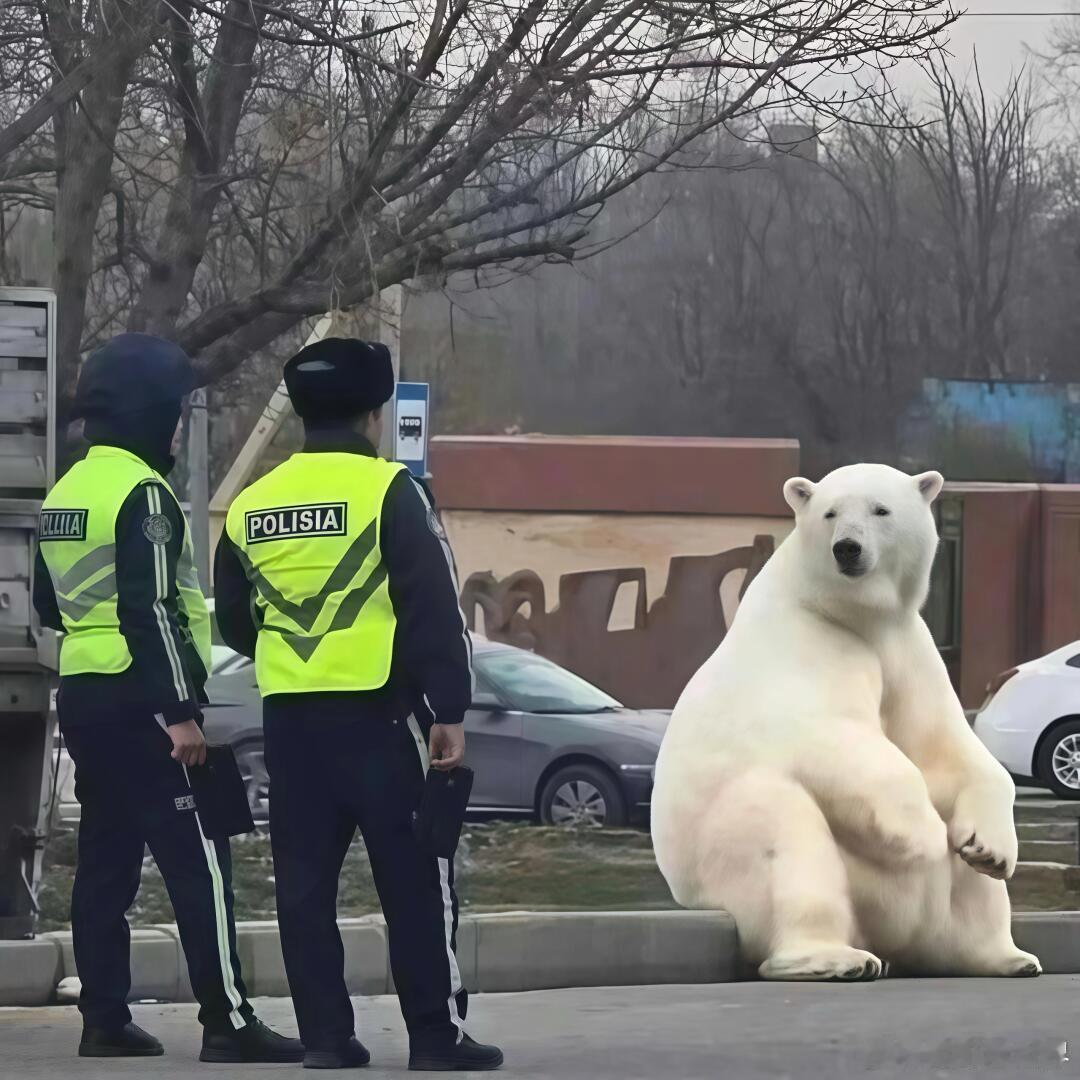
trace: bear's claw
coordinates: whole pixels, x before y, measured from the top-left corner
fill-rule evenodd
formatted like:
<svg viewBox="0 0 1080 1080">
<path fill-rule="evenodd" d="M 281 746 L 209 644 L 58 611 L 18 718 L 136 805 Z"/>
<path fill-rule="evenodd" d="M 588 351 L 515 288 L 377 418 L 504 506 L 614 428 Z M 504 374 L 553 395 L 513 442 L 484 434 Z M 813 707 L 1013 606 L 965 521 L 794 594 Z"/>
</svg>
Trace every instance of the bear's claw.
<svg viewBox="0 0 1080 1080">
<path fill-rule="evenodd" d="M 998 880 L 1004 880 L 1010 876 L 1007 859 L 980 841 L 976 835 L 972 834 L 965 842 L 956 849 L 956 853 L 970 866 L 979 872 Z"/>
<path fill-rule="evenodd" d="M 1042 974 L 1042 966 L 1038 958 L 1029 953 L 1018 952 L 1007 961 L 1002 972 L 1006 977 L 1021 978 L 1033 978 Z"/>
<path fill-rule="evenodd" d="M 863 966 L 851 968 L 841 974 L 830 976 L 830 981 L 873 981 L 884 973 L 885 968 L 875 960 L 868 960 Z"/>
</svg>

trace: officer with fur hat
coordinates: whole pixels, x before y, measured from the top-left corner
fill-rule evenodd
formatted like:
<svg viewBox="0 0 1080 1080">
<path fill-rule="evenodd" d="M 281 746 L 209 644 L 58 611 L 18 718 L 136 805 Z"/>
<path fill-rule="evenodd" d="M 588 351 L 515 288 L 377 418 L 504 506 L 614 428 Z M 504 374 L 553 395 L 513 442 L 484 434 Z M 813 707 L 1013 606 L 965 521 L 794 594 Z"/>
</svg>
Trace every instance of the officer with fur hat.
<svg viewBox="0 0 1080 1080">
<path fill-rule="evenodd" d="M 391 966 L 410 1041 L 410 1069 L 426 1071 L 495 1069 L 503 1062 L 500 1050 L 474 1042 L 462 1030 L 467 1001 L 455 955 L 457 912 L 452 861 L 431 856 L 413 834 L 412 822 L 423 792 L 427 768 L 452 769 L 464 754 L 463 718 L 472 698 L 471 645 L 458 602 L 452 555 L 426 488 L 402 467 L 377 457 L 385 406 L 394 392 L 391 356 L 383 344 L 330 338 L 303 349 L 285 365 L 285 385 L 306 432 L 303 449 L 240 494 L 230 509 L 215 568 L 216 615 L 224 641 L 254 659 L 264 706 L 265 758 L 271 781 L 270 817 L 281 941 L 308 1068 L 346 1068 L 366 1065 L 370 1054 L 356 1039 L 336 918 L 336 896 L 341 866 L 358 827 L 363 835 L 387 923 Z"/>
<path fill-rule="evenodd" d="M 192 362 L 175 343 L 143 334 L 123 334 L 90 356 L 80 372 L 75 405 L 91 449 L 53 488 L 41 510 L 33 601 L 44 624 L 62 632 L 58 710 L 66 745 L 76 767 L 76 793 L 81 805 L 78 863 L 72 895 L 73 944 L 82 986 L 80 1006 L 84 1022 L 81 1057 L 137 1057 L 163 1054 L 162 1043 L 133 1024 L 126 1002 L 130 988 L 129 931 L 125 916 L 139 889 L 144 847 L 148 845 L 169 890 L 204 1031 L 201 1060 L 227 1063 L 300 1061 L 303 1045 L 273 1032 L 256 1019 L 246 997 L 235 948 L 228 841 L 210 841 L 203 833 L 187 774 L 206 759 L 199 705 L 210 657 L 210 621 L 194 567 L 188 524 L 166 479 L 179 435 L 183 397 L 194 387 Z"/>
</svg>

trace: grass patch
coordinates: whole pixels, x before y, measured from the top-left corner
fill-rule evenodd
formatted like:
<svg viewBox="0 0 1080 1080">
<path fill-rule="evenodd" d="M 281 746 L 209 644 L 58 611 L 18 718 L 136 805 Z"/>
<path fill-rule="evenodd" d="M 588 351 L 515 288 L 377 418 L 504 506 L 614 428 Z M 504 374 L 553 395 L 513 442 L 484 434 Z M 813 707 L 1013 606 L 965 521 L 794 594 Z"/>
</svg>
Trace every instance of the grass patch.
<svg viewBox="0 0 1080 1080">
<path fill-rule="evenodd" d="M 636 910 L 673 908 L 674 904 L 654 861 L 649 835 L 636 830 L 543 828 L 521 823 L 493 822 L 466 826 L 456 862 L 457 890 L 463 911 L 536 910 Z M 233 881 L 238 921 L 275 918 L 274 880 L 269 838 L 265 833 L 255 833 L 232 841 Z M 42 906 L 41 930 L 66 929 L 69 925 L 70 896 L 76 857 L 75 833 L 61 833 L 49 846 L 40 898 Z M 363 842 L 357 838 L 346 860 L 340 880 L 338 910 L 342 917 L 365 915 L 380 911 Z M 141 889 L 128 917 L 133 926 L 175 922 L 164 884 L 151 857 L 144 860 Z"/>
<path fill-rule="evenodd" d="M 657 910 L 676 907 L 656 866 L 648 834 L 637 830 L 544 828 L 522 823 L 490 822 L 466 826 L 456 862 L 457 890 L 463 911 L 480 912 L 515 910 Z M 237 920 L 263 920 L 275 918 L 274 876 L 269 837 L 264 833 L 254 833 L 232 841 L 233 875 Z M 76 858 L 75 832 L 60 833 L 48 847 L 40 899 L 42 906 L 41 931 L 69 928 L 70 897 Z M 1023 865 L 1008 886 L 1015 910 L 1071 910 L 1077 908 L 1080 891 Z M 380 911 L 364 846 L 359 837 L 351 848 L 340 878 L 338 912 L 343 917 L 366 915 Z M 129 916 L 133 926 L 175 922 L 171 904 L 154 862 L 148 855 L 144 862 L 141 888 Z"/>
</svg>

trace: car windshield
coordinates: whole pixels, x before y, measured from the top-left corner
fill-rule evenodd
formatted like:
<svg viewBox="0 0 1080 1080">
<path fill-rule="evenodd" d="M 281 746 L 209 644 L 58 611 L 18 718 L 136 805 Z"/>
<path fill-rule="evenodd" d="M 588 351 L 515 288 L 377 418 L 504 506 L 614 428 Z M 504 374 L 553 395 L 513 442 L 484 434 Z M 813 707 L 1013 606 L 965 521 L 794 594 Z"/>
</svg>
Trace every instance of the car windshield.
<svg viewBox="0 0 1080 1080">
<path fill-rule="evenodd" d="M 475 664 L 480 674 L 494 685 L 503 697 L 517 710 L 535 713 L 595 713 L 622 709 L 618 701 L 579 677 L 551 662 L 533 654 L 517 650 L 484 652 L 475 655 Z"/>
</svg>

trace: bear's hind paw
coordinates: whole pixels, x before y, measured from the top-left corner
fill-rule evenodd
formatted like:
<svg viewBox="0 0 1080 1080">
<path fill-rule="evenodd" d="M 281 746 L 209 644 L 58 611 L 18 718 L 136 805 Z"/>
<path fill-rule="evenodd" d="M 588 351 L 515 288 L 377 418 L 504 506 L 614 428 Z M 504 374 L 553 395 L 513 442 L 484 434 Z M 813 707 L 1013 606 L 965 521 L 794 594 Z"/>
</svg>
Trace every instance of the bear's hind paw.
<svg viewBox="0 0 1080 1080">
<path fill-rule="evenodd" d="M 778 981 L 837 981 L 848 982 L 873 981 L 887 974 L 887 965 L 871 953 L 841 945 L 832 947 L 781 951 L 770 957 L 759 967 L 759 973 L 763 979 Z"/>
<path fill-rule="evenodd" d="M 1034 955 L 1023 952 L 1019 952 L 1009 957 L 1002 968 L 1001 973 L 1004 977 L 1019 978 L 1031 978 L 1039 976 L 1042 972 L 1041 962 Z"/>
</svg>

